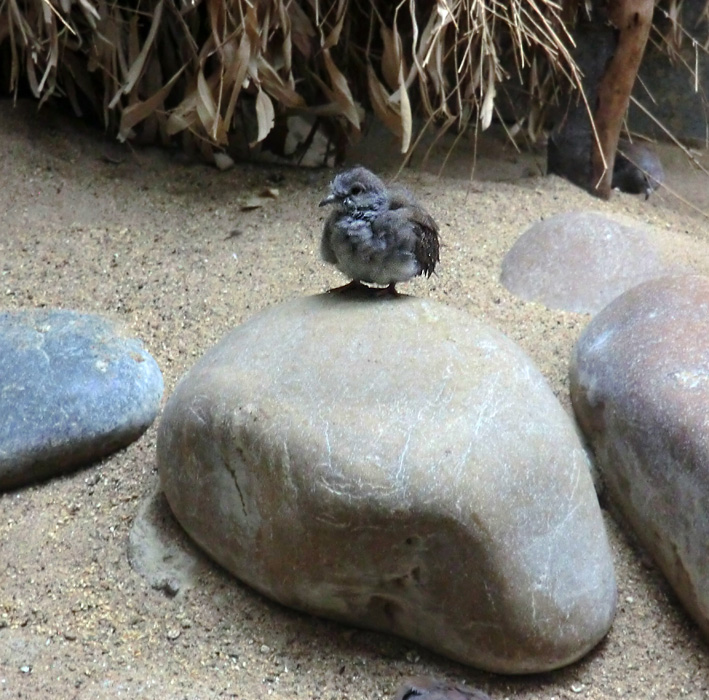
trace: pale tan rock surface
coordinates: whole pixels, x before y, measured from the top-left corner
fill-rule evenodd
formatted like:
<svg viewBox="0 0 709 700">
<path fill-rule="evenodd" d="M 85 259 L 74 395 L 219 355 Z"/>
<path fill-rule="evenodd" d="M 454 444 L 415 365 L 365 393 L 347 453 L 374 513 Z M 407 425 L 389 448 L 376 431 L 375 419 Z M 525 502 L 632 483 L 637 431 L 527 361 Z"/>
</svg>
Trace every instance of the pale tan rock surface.
<svg viewBox="0 0 709 700">
<path fill-rule="evenodd" d="M 622 295 L 595 317 L 580 337 L 573 356 L 571 371 L 571 395 L 578 418 L 596 453 L 596 461 L 613 499 L 669 580 L 683 604 L 709 637 L 709 277 L 687 275 L 667 277 L 647 282 Z"/>
<path fill-rule="evenodd" d="M 522 350 L 496 330 L 447 305 L 415 298 L 336 293 L 303 298 L 270 308 L 232 331 L 191 369 L 168 402 L 158 434 L 157 465 L 169 504 L 188 533 L 225 568 L 280 603 L 361 626 L 393 632 L 465 663 L 500 672 L 521 673 L 557 668 L 580 657 L 602 638 L 612 622 L 616 596 L 613 566 L 586 456 L 573 425 L 537 369 Z"/>
<path fill-rule="evenodd" d="M 644 281 L 670 272 L 671 268 L 663 262 L 660 248 L 649 233 L 636 223 L 620 221 L 592 211 L 569 211 L 538 221 L 522 234 L 505 256 L 502 263 L 501 282 L 513 293 L 527 300 L 540 302 L 551 308 L 584 313 L 596 313 L 621 293 Z"/>
</svg>

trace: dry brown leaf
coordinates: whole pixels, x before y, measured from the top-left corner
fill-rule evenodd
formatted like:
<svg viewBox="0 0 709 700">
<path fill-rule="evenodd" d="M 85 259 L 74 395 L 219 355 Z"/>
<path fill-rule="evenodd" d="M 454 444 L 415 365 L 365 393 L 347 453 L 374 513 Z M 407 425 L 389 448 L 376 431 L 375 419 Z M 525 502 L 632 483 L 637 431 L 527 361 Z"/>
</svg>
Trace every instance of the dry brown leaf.
<svg viewBox="0 0 709 700">
<path fill-rule="evenodd" d="M 48 53 L 45 62 L 45 70 L 38 86 L 38 90 L 42 97 L 40 101 L 41 106 L 53 91 L 53 87 L 56 77 L 55 71 L 58 64 L 59 52 L 57 29 L 56 23 L 50 15 L 50 20 L 48 23 L 47 30 L 49 34 L 49 44 Z M 50 85 L 49 89 L 45 90 L 48 80 Z"/>
<path fill-rule="evenodd" d="M 329 49 L 336 45 L 339 41 L 346 15 L 347 5 L 346 0 L 338 0 L 338 2 L 335 14 L 337 18 L 334 26 L 330 33 L 322 43 L 322 48 Z"/>
<path fill-rule="evenodd" d="M 383 52 L 381 62 L 381 66 L 382 74 L 387 85 L 392 90 L 396 90 L 398 86 L 399 70 L 403 62 L 405 71 L 407 71 L 404 60 L 400 36 L 387 27 L 382 23 L 380 27 L 380 34 L 383 45 Z"/>
<path fill-rule="evenodd" d="M 118 139 L 122 141 L 128 138 L 129 133 L 135 125 L 139 123 L 161 106 L 175 83 L 186 67 L 184 65 L 168 82 L 148 99 L 140 102 L 136 102 L 123 110 L 118 132 Z"/>
<path fill-rule="evenodd" d="M 212 93 L 202 70 L 197 73 L 197 90 L 199 99 L 197 104 L 198 108 L 200 104 L 204 108 L 206 116 L 205 119 L 205 128 L 213 121 L 216 114 L 216 109 Z"/>
<path fill-rule="evenodd" d="M 494 66 L 491 59 L 489 59 L 487 70 L 487 83 L 484 90 L 484 94 L 479 117 L 483 131 L 490 126 L 493 114 L 494 100 L 496 92 L 495 85 L 495 75 Z"/>
<path fill-rule="evenodd" d="M 199 119 L 208 135 L 217 143 L 224 143 L 218 138 L 220 137 L 219 130 L 221 119 L 215 103 L 210 83 L 216 82 L 219 76 L 211 76 L 209 83 L 205 77 L 201 69 L 197 75 L 197 92 L 196 109 Z"/>
<path fill-rule="evenodd" d="M 190 89 L 186 91 L 186 95 L 178 106 L 173 109 L 167 121 L 166 128 L 167 135 L 172 135 L 194 128 L 199 120 L 197 112 L 198 91 L 195 78 L 192 82 Z"/>
<path fill-rule="evenodd" d="M 197 120 L 197 116 L 196 112 L 182 111 L 173 111 L 167 119 L 167 124 L 164 126 L 168 136 L 173 136 L 180 133 L 182 131 L 189 130 Z"/>
<path fill-rule="evenodd" d="M 447 26 L 455 21 L 445 0 L 439 0 L 430 15 L 429 20 L 422 33 L 418 53 L 418 59 L 421 66 L 426 69 L 429 75 L 433 78 L 437 88 L 443 81 L 441 55 L 442 46 L 445 40 L 445 31 Z M 429 64 L 433 61 L 434 66 L 433 70 L 428 69 Z"/>
<path fill-rule="evenodd" d="M 360 130 L 360 118 L 358 110 L 346 79 L 336 66 L 333 61 L 329 50 L 325 49 L 323 55 L 326 70 L 330 79 L 332 88 L 331 93 L 331 98 L 340 107 L 341 113 L 356 129 Z"/>
<path fill-rule="evenodd" d="M 110 129 L 117 127 L 121 137 L 129 137 L 138 123 L 142 134 L 166 140 L 181 132 L 183 141 L 211 157 L 216 144 L 225 144 L 245 90 L 257 100 L 258 142 L 271 130 L 277 107 L 331 119 L 331 136 L 340 144 L 360 126 L 364 114 L 352 95 L 366 86 L 372 108 L 389 129 L 399 135 L 408 153 L 415 147 L 410 96 L 416 88 L 420 111 L 440 130 L 456 123 L 459 131 L 477 117 L 483 127 L 495 116 L 494 90 L 502 75 L 500 29 L 510 38 L 510 58 L 519 73 L 539 56 L 553 65 L 530 79 L 531 100 L 525 124 L 538 130 L 544 122 L 545 101 L 566 80 L 579 85 L 568 48 L 573 44 L 561 16 L 565 4 L 557 0 L 438 0 L 422 4 L 411 0 L 400 0 L 388 11 L 344 0 L 261 0 L 168 0 L 148 0 L 138 5 L 102 0 L 5 0 L 0 9 L 0 42 L 8 53 L 8 87 L 16 91 L 22 79 L 44 100 L 60 85 L 74 108 L 80 111 L 84 94 Z M 357 71 L 363 54 L 373 62 L 360 75 Z M 183 74 L 168 93 L 166 85 L 181 68 Z M 168 96 L 179 102 L 166 113 L 163 106 Z M 319 71 L 305 66 L 313 57 L 319 61 Z M 671 0 L 670 15 L 679 5 Z"/>
<path fill-rule="evenodd" d="M 289 108 L 298 109 L 306 108 L 306 103 L 303 97 L 285 83 L 274 68 L 267 62 L 263 56 L 260 56 L 257 61 L 258 71 L 259 77 L 262 87 L 282 105 Z"/>
<path fill-rule="evenodd" d="M 142 48 L 130 67 L 124 83 L 120 90 L 115 94 L 109 105 L 110 109 L 114 108 L 120 99 L 121 95 L 130 93 L 139 79 L 144 69 L 147 57 L 152 47 L 156 35 L 161 23 L 163 8 L 163 0 L 158 0 L 154 10 L 151 26 Z"/>
<path fill-rule="evenodd" d="M 313 51 L 313 40 L 316 35 L 316 31 L 307 15 L 298 2 L 290 2 L 287 7 L 291 25 L 291 31 L 292 41 L 298 50 L 306 59 L 310 59 Z"/>
<path fill-rule="evenodd" d="M 78 0 L 79 4 L 83 11 L 84 15 L 92 28 L 96 28 L 96 21 L 101 21 L 101 16 L 96 8 L 87 1 L 89 0 Z"/>
<path fill-rule="evenodd" d="M 396 110 L 390 100 L 385 87 L 379 80 L 371 64 L 368 64 L 367 68 L 369 97 L 374 112 L 377 116 L 387 128 L 401 139 L 403 138 L 403 131 L 400 112 Z"/>
<path fill-rule="evenodd" d="M 251 52 L 251 42 L 248 34 L 244 33 L 239 44 L 237 51 L 234 53 L 231 65 L 228 68 L 225 79 L 231 86 L 231 92 L 224 118 L 224 123 L 228 129 L 231 125 L 239 94 L 240 94 L 247 73 Z"/>
<path fill-rule="evenodd" d="M 254 47 L 260 47 L 261 41 L 261 27 L 258 18 L 258 3 L 252 3 L 243 18 L 244 28 L 251 42 Z"/>
<path fill-rule="evenodd" d="M 26 77 L 33 95 L 38 98 L 40 97 L 39 87 L 35 70 L 35 66 L 32 60 L 31 52 L 27 52 L 25 57 L 26 65 Z"/>
<path fill-rule="evenodd" d="M 399 78 L 400 83 L 399 92 L 402 131 L 401 146 L 402 153 L 408 152 L 411 141 L 413 121 L 410 102 L 406 86 L 403 76 L 403 67 L 402 67 Z"/>
<path fill-rule="evenodd" d="M 258 127 L 258 131 L 257 138 L 249 144 L 252 147 L 261 141 L 266 137 L 273 127 L 275 119 L 275 111 L 271 100 L 265 92 L 259 88 L 256 99 L 256 111 Z"/>
</svg>

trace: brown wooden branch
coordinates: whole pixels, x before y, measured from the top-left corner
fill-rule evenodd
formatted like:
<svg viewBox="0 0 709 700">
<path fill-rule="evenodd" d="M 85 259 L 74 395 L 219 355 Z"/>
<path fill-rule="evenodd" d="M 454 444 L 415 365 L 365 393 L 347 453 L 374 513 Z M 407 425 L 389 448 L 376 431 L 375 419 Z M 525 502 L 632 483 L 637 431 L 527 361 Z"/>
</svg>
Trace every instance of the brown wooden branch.
<svg viewBox="0 0 709 700">
<path fill-rule="evenodd" d="M 616 49 L 598 85 L 596 107 L 593 114 L 599 141 L 593 140 L 591 160 L 592 166 L 592 192 L 605 200 L 610 197 L 613 168 L 622 121 L 627 110 L 631 92 L 643 56 L 651 25 L 655 0 L 609 0 L 606 7 L 608 20 L 618 32 Z"/>
</svg>

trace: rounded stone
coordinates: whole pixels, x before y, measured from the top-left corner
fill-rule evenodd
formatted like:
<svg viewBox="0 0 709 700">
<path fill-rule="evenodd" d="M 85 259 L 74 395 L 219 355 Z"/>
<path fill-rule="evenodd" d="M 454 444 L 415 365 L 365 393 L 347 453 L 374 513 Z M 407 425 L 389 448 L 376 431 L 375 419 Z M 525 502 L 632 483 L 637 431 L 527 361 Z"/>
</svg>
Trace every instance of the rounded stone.
<svg viewBox="0 0 709 700">
<path fill-rule="evenodd" d="M 668 274 L 669 269 L 662 261 L 659 251 L 646 232 L 641 229 L 590 211 L 573 211 L 556 215 L 535 223 L 522 234 L 505 256 L 502 263 L 501 282 L 510 292 L 528 301 L 537 301 L 551 308 L 582 313 L 596 313 L 621 293 L 646 280 Z"/>
<path fill-rule="evenodd" d="M 36 309 L 0 313 L 0 470 L 0 488 L 10 488 L 61 473 L 101 458 L 137 439 L 152 423 L 158 411 L 163 391 L 163 379 L 158 365 L 139 340 L 127 336 L 124 329 L 114 322 L 100 316 L 67 310 Z"/>
<path fill-rule="evenodd" d="M 576 415 L 595 452 L 597 466 L 613 500 L 667 577 L 683 604 L 704 631 L 709 636 L 709 391 L 709 278 L 695 275 L 681 275 L 649 281 L 623 294 L 593 319 L 578 341 L 571 364 L 571 394 Z"/>
<path fill-rule="evenodd" d="M 188 372 L 168 402 L 158 432 L 157 462 L 164 492 L 176 517 L 195 541 L 225 568 L 267 596 L 289 606 L 364 627 L 393 632 L 460 661 L 497 672 L 522 673 L 552 669 L 576 660 L 605 636 L 615 608 L 615 580 L 607 539 L 583 448 L 573 424 L 530 359 L 501 333 L 448 306 L 414 298 L 337 293 L 295 300 L 266 310 L 227 335 Z"/>
</svg>

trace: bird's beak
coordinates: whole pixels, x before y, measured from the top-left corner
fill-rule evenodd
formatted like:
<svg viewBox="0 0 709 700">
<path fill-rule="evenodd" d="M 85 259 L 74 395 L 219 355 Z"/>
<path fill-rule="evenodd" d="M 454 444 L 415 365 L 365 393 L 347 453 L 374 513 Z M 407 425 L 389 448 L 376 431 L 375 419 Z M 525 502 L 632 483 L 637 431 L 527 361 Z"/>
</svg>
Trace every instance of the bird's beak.
<svg viewBox="0 0 709 700">
<path fill-rule="evenodd" d="M 333 203 L 337 200 L 334 194 L 330 194 L 319 203 L 320 207 L 328 205 Z"/>
</svg>

